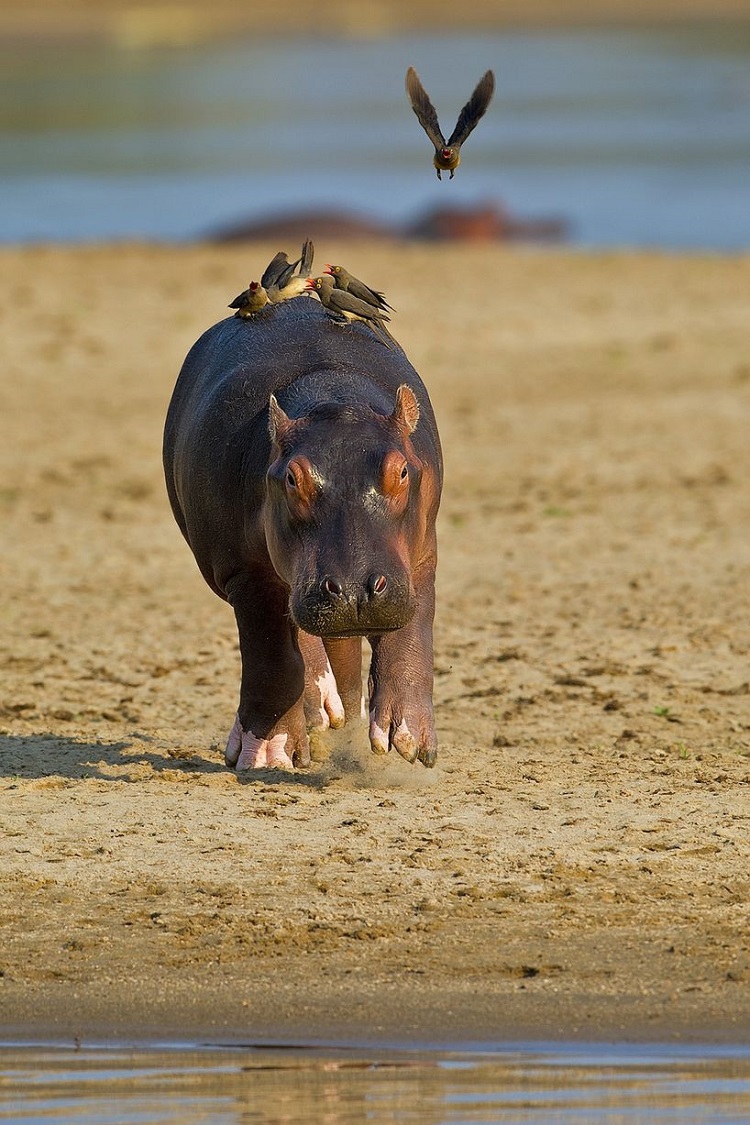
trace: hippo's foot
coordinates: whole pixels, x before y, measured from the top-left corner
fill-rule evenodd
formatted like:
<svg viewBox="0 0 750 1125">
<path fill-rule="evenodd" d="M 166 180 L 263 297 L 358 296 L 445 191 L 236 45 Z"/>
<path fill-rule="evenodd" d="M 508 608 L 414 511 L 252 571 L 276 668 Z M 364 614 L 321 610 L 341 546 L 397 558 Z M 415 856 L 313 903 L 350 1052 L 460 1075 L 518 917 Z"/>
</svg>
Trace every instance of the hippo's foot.
<svg viewBox="0 0 750 1125">
<path fill-rule="evenodd" d="M 330 728 L 337 729 L 345 724 L 345 714 L 344 705 L 338 692 L 336 680 L 328 663 L 326 669 L 313 679 L 310 688 L 306 684 L 305 697 L 305 711 L 308 728 L 319 731 Z"/>
<path fill-rule="evenodd" d="M 437 758 L 437 747 L 432 704 L 429 700 L 420 704 L 418 700 L 407 701 L 401 698 L 385 700 L 377 692 L 370 702 L 369 733 L 371 748 L 374 753 L 382 755 L 394 750 L 410 763 L 419 759 L 425 766 L 433 767 Z"/>
<path fill-rule="evenodd" d="M 321 639 L 300 630 L 298 640 L 299 646 L 305 662 L 304 712 L 308 729 L 322 731 L 330 728 L 337 729 L 345 724 L 345 710 L 330 663 Z"/>
<path fill-rule="evenodd" d="M 270 768 L 293 769 L 295 762 L 300 765 L 309 765 L 310 757 L 306 736 L 304 736 L 304 745 L 295 748 L 291 736 L 286 732 L 278 732 L 267 737 L 261 737 L 254 734 L 252 730 L 244 731 L 237 715 L 234 724 L 228 738 L 225 751 L 225 763 L 238 772 L 251 769 Z"/>
</svg>

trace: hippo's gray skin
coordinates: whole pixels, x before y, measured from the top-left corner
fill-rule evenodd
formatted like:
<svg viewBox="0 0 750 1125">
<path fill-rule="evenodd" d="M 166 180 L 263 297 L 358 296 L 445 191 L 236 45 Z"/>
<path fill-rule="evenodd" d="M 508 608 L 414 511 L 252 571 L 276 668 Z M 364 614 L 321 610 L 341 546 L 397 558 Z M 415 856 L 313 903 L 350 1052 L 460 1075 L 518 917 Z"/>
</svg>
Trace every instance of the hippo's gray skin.
<svg viewBox="0 0 750 1125">
<path fill-rule="evenodd" d="M 166 420 L 163 451 L 166 483 L 174 515 L 209 586 L 234 608 L 239 631 L 242 675 L 238 713 L 224 754 L 228 765 L 239 769 L 310 764 L 306 727 L 339 726 L 362 711 L 361 636 L 373 646 L 369 685 L 370 743 L 376 754 L 394 749 L 408 760 L 434 765 L 437 750 L 432 707 L 435 523 L 443 478 L 439 435 L 426 389 L 399 347 L 387 348 L 363 325 L 337 323 L 315 299 L 305 297 L 270 306 L 248 320 L 229 318 L 209 329 L 192 348 L 179 375 Z"/>
</svg>

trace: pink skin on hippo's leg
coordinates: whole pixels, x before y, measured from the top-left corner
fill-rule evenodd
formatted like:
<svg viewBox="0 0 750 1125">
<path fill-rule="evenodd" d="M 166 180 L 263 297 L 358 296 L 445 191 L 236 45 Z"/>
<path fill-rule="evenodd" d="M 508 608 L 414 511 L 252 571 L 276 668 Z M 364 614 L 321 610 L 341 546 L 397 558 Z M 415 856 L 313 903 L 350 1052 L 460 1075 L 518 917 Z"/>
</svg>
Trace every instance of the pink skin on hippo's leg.
<svg viewBox="0 0 750 1125">
<path fill-rule="evenodd" d="M 304 663 L 296 641 L 296 631 L 288 621 L 288 593 L 274 573 L 260 570 L 237 574 L 228 585 L 227 597 L 235 612 L 238 626 L 242 666 L 239 709 L 226 745 L 225 758 L 227 765 L 238 770 L 264 768 L 288 768 L 310 765 L 310 751 L 306 731 L 303 705 L 304 685 Z"/>
<path fill-rule="evenodd" d="M 276 734 L 269 739 L 259 738 L 251 732 L 243 732 L 239 717 L 237 715 L 225 748 L 225 760 L 228 765 L 233 767 L 238 771 L 265 767 L 274 768 L 293 769 L 293 763 L 285 749 L 289 736 L 285 733 Z"/>
<path fill-rule="evenodd" d="M 426 766 L 434 766 L 437 756 L 437 745 L 432 698 L 433 678 L 432 626 L 434 615 L 434 563 L 413 576 L 419 605 L 412 621 L 400 630 L 371 638 L 373 652 L 369 679 L 370 695 L 370 740 L 372 751 L 377 754 L 387 754 L 392 748 L 410 763 L 418 759 Z"/>
<path fill-rule="evenodd" d="M 364 717 L 364 697 L 362 687 L 362 637 L 350 637 L 336 639 L 328 638 L 324 640 L 325 649 L 336 681 L 345 712 L 347 721 L 358 720 Z"/>
<path fill-rule="evenodd" d="M 345 710 L 326 651 L 320 638 L 299 630 L 298 635 L 298 644 L 305 663 L 305 682 L 304 707 L 308 729 L 320 731 L 332 728 L 337 729 L 345 724 Z"/>
</svg>

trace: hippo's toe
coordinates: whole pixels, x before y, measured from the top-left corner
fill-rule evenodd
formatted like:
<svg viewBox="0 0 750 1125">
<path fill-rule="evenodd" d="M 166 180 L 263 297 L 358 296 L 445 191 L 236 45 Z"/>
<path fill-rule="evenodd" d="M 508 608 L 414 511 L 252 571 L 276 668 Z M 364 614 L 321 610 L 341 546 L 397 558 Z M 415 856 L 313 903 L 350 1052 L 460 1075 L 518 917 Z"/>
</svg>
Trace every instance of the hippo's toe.
<svg viewBox="0 0 750 1125">
<path fill-rule="evenodd" d="M 403 719 L 392 735 L 392 741 L 393 745 L 399 754 L 409 762 L 414 762 L 418 755 L 419 745 L 417 740 L 409 729 L 405 719 Z"/>
<path fill-rule="evenodd" d="M 235 766 L 242 750 L 242 731 L 239 716 L 236 716 L 234 723 L 227 740 L 225 751 L 225 764 L 231 768 Z"/>
<path fill-rule="evenodd" d="M 338 729 L 345 724 L 345 710 L 333 671 L 321 639 L 300 630 L 298 636 L 298 642 L 305 664 L 304 710 L 308 729 L 322 731 L 331 728 Z"/>
<path fill-rule="evenodd" d="M 243 731 L 238 715 L 229 736 L 225 751 L 225 763 L 238 772 L 251 769 L 270 768 L 293 769 L 293 761 L 289 751 L 289 737 L 287 733 L 279 733 L 267 738 L 257 736 L 251 731 Z"/>
<path fill-rule="evenodd" d="M 369 733 L 371 748 L 374 753 L 382 755 L 394 750 L 410 763 L 420 760 L 424 765 L 430 767 L 434 766 L 437 756 L 437 744 L 431 707 L 425 707 L 421 710 L 415 705 L 406 706 L 401 709 L 394 706 L 383 711 L 376 702 L 371 708 L 370 714 Z"/>
<path fill-rule="evenodd" d="M 330 728 L 337 729 L 343 726 L 345 722 L 345 713 L 344 706 L 338 691 L 336 681 L 329 664 L 326 669 L 317 676 L 309 687 L 306 684 L 305 699 L 305 712 L 309 728 L 318 731 Z"/>
</svg>

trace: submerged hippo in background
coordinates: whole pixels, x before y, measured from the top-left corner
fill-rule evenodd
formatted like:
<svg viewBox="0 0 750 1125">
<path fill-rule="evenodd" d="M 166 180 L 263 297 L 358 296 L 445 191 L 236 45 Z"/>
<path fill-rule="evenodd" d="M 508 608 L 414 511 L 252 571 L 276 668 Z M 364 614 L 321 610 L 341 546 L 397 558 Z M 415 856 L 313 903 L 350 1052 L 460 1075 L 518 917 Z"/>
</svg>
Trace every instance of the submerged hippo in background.
<svg viewBox="0 0 750 1125">
<path fill-rule="evenodd" d="M 287 213 L 254 220 L 239 220 L 206 234 L 210 240 L 220 243 L 231 243 L 254 240 L 279 241 L 286 239 L 296 241 L 310 236 L 316 240 L 362 238 L 372 239 L 487 242 L 500 241 L 561 241 L 569 236 L 569 222 L 559 215 L 526 218 L 513 215 L 500 202 L 488 201 L 474 204 L 441 205 L 416 215 L 411 221 L 399 224 L 367 215 L 352 213 L 344 209 L 291 211 Z"/>
<path fill-rule="evenodd" d="M 226 764 L 239 768 L 308 765 L 310 758 L 306 727 L 337 727 L 362 712 L 361 638 L 366 635 L 372 647 L 369 687 L 369 739 L 376 754 L 394 749 L 408 760 L 434 765 L 437 752 L 432 705 L 434 586 L 436 559 L 435 523 L 442 482 L 442 460 L 436 423 L 425 387 L 399 347 L 387 348 L 362 324 L 340 325 L 313 299 L 296 299 L 271 307 L 249 320 L 230 318 L 210 328 L 192 348 L 179 376 L 165 422 L 164 461 L 167 487 L 174 515 L 210 588 L 233 606 L 238 624 L 242 671 L 238 713 L 226 746 Z"/>
</svg>

